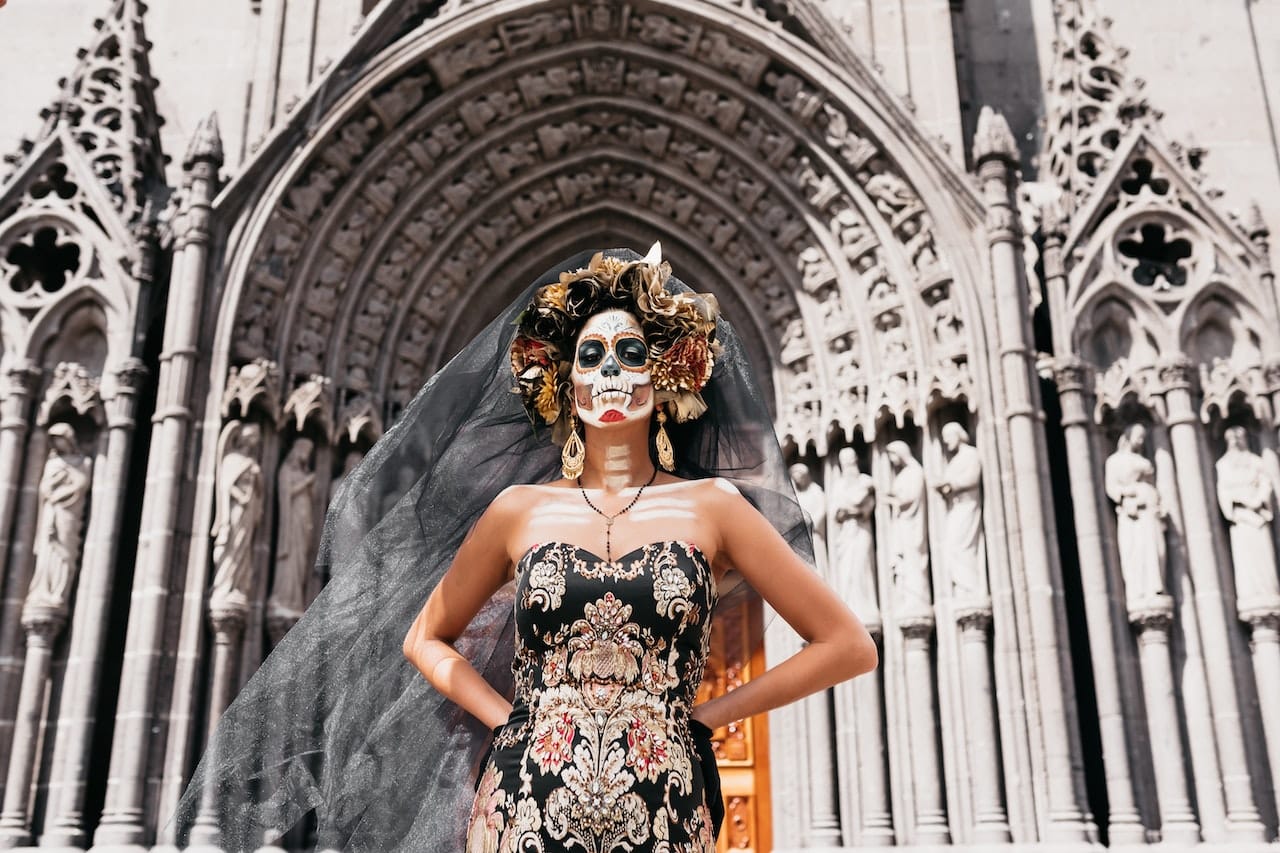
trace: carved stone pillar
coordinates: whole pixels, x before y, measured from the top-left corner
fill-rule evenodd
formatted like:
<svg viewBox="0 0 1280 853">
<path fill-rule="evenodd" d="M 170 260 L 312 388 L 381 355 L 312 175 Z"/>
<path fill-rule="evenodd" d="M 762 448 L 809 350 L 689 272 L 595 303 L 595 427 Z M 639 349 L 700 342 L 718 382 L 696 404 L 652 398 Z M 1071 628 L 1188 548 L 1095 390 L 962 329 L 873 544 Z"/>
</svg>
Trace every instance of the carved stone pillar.
<svg viewBox="0 0 1280 853">
<path fill-rule="evenodd" d="M 1272 788 L 1276 801 L 1277 812 L 1280 812 L 1280 713 L 1275 709 L 1280 709 L 1280 603 L 1269 607 L 1261 607 L 1241 612 L 1239 618 L 1251 627 L 1251 650 L 1259 703 L 1267 745 L 1267 753 L 1272 775 Z"/>
<path fill-rule="evenodd" d="M 838 813 L 834 741 L 832 734 L 830 690 L 804 698 L 807 729 L 809 812 L 805 835 L 805 847 L 835 847 L 842 843 Z"/>
<path fill-rule="evenodd" d="M 0 568 L 7 562 L 11 528 L 22 469 L 23 448 L 29 427 L 32 401 L 41 376 L 41 371 L 34 363 L 25 360 L 6 366 L 0 379 L 0 472 Z"/>
<path fill-rule="evenodd" d="M 145 775 L 152 736 L 152 723 L 165 614 L 185 457 L 190 441 L 190 401 L 195 375 L 208 251 L 211 204 L 218 187 L 217 171 L 224 158 L 215 118 L 211 115 L 197 130 L 183 164 L 187 182 L 181 215 L 184 228 L 178 238 L 166 312 L 165 350 L 161 353 L 157 395 L 136 564 L 104 810 L 95 838 L 95 846 L 139 845 L 147 841 L 144 820 Z"/>
<path fill-rule="evenodd" d="M 1186 775 L 1187 765 L 1172 674 L 1173 662 L 1169 643 L 1174 607 L 1172 597 L 1160 594 L 1149 601 L 1147 606 L 1130 610 L 1129 619 L 1137 634 L 1144 694 L 1161 821 L 1162 839 L 1167 842 L 1195 844 L 1200 840 L 1200 829 L 1190 804 Z"/>
<path fill-rule="evenodd" d="M 1069 650 L 1065 645 L 1065 611 L 1050 502 L 1046 444 L 1042 426 L 1028 300 L 1014 198 L 1018 160 L 1016 144 L 1003 117 L 984 106 L 979 118 L 973 152 L 987 213 L 987 232 L 995 309 L 996 346 L 1004 391 L 1003 425 L 1008 437 L 1011 469 L 1004 480 L 1013 484 L 1015 516 L 1008 526 L 1019 531 L 1028 606 L 1028 640 L 1036 673 L 1032 706 L 1039 716 L 1044 763 L 1043 773 L 1045 841 L 1090 841 L 1096 830 L 1088 816 L 1076 712 L 1067 690 L 1073 683 Z"/>
<path fill-rule="evenodd" d="M 107 432 L 104 455 L 95 466 L 95 483 L 83 557 L 72 642 L 59 711 L 49 790 L 50 806 L 40 844 L 47 847 L 83 847 L 86 841 L 83 810 L 88 768 L 103 661 L 102 657 L 115 576 L 125 489 L 136 424 L 135 417 L 137 397 L 147 373 L 143 363 L 130 358 L 112 373 L 103 393 Z"/>
<path fill-rule="evenodd" d="M 29 610 L 23 613 L 22 625 L 26 633 L 26 656 L 18 702 L 12 750 L 8 769 L 3 807 L 0 811 L 0 850 L 29 846 L 31 841 L 28 797 L 37 758 L 36 750 L 42 714 L 44 710 L 52 648 L 53 643 L 65 624 L 66 614 L 53 611 Z"/>
<path fill-rule="evenodd" d="M 237 667 L 247 608 L 227 606 L 210 606 L 209 620 L 214 636 L 213 661 L 208 718 L 204 743 L 209 744 L 222 714 L 235 696 Z M 220 847 L 221 837 L 218 819 L 219 805 L 216 791 L 210 782 L 202 793 L 201 805 L 190 834 L 190 847 L 207 846 L 215 849 Z M 207 754 L 205 760 L 215 767 L 217 757 Z"/>
<path fill-rule="evenodd" d="M 1085 366 L 1076 360 L 1064 360 L 1055 370 L 1064 430 L 1079 563 L 1102 750 L 1110 817 L 1109 830 L 1112 844 L 1144 844 L 1145 831 L 1137 805 L 1129 751 L 1129 741 L 1116 631 L 1124 618 L 1108 579 L 1108 549 L 1097 504 L 1102 488 L 1097 481 L 1091 447 L 1087 399 L 1084 390 Z M 1046 234 L 1045 264 L 1047 276 L 1054 270 L 1061 270 L 1060 259 L 1061 234 Z"/>
<path fill-rule="evenodd" d="M 991 674 L 989 634 L 992 618 L 991 606 L 966 608 L 956 616 L 960 634 L 960 662 L 963 672 L 962 687 L 970 771 L 973 775 L 970 781 L 973 798 L 973 844 L 1003 844 L 1012 841 L 1004 801 L 993 688 Z"/>
<path fill-rule="evenodd" d="M 1178 493 L 1184 517 L 1188 568 L 1194 585 L 1196 613 L 1201 627 L 1208 682 L 1212 697 L 1213 725 L 1221 767 L 1227 827 L 1234 841 L 1264 841 L 1264 829 L 1253 795 L 1233 669 L 1227 612 L 1234 612 L 1233 603 L 1226 600 L 1221 589 L 1219 560 L 1210 524 L 1201 522 L 1217 519 L 1217 506 L 1211 505 L 1203 471 L 1197 419 L 1191 395 L 1192 364 L 1180 361 L 1164 365 L 1160 372 L 1167 413 L 1166 417 L 1177 475 Z"/>
<path fill-rule="evenodd" d="M 0 598 L 0 781 L 6 767 L 19 691 L 18 686 L 23 666 L 20 615 L 29 580 L 29 566 L 12 556 L 10 546 L 17 500 L 23 480 L 24 458 L 34 458 L 24 451 L 28 433 L 33 399 L 42 373 L 32 362 L 22 361 L 7 366 L 0 375 L 0 508 Z"/>
<path fill-rule="evenodd" d="M 904 638 L 903 657 L 908 703 L 909 744 L 911 756 L 912 789 L 915 805 L 915 831 L 912 844 L 950 844 L 950 837 L 942 786 L 943 771 L 937 735 L 939 722 L 936 716 L 935 675 L 931 657 L 931 641 L 934 625 L 933 616 L 911 616 L 898 622 Z"/>
<path fill-rule="evenodd" d="M 886 735 L 883 711 L 883 683 L 881 667 L 834 688 L 837 723 L 837 743 L 841 786 L 843 842 L 846 847 L 870 847 L 893 846 L 895 842 L 886 761 Z M 862 616 L 864 624 L 883 657 L 882 627 L 878 612 L 873 612 L 874 622 Z M 856 824 L 852 800 L 856 798 Z"/>
</svg>

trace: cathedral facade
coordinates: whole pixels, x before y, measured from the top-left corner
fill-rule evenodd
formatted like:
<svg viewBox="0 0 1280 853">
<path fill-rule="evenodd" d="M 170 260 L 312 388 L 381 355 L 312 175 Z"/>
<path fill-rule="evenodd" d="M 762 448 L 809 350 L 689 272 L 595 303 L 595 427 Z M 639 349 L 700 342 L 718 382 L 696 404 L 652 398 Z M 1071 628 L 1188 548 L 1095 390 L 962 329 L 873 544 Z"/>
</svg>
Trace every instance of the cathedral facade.
<svg viewBox="0 0 1280 853">
<path fill-rule="evenodd" d="M 541 270 L 587 246 L 662 246 L 681 279 L 716 296 L 750 350 L 818 546 L 817 567 L 870 628 L 882 653 L 874 674 L 715 734 L 728 813 L 720 849 L 767 851 L 878 846 L 1039 850 L 1149 844 L 1230 851 L 1280 850 L 1280 517 L 1280 300 L 1268 246 L 1280 199 L 1280 2 L 1161 4 L 1109 0 L 247 0 L 220 14 L 130 0 L 69 0 L 55 25 L 42 4 L 0 3 L 5 82 L 34 73 L 79 18 L 52 102 L 23 113 L 23 86 L 5 93 L 0 131 L 15 142 L 0 184 L 0 848 L 217 848 L 216 830 L 181 839 L 167 822 L 222 709 L 325 584 L 310 571 L 324 512 L 337 487 L 430 376 Z M 759 612 L 722 618 L 705 690 L 730 690 L 801 643 L 774 620 L 762 660 L 745 654 Z M 306 826 L 263 846 L 309 850 Z"/>
</svg>

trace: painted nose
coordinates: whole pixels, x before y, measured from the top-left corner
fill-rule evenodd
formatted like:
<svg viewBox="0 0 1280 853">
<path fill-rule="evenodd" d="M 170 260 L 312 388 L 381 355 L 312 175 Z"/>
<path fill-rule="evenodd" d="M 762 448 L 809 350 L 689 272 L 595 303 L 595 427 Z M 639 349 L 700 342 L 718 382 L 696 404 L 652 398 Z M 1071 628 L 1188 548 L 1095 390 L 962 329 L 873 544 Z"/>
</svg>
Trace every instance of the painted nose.
<svg viewBox="0 0 1280 853">
<path fill-rule="evenodd" d="M 609 352 L 604 361 L 601 368 L 602 375 L 608 377 L 614 377 L 620 375 L 621 369 L 619 364 L 613 352 Z"/>
</svg>

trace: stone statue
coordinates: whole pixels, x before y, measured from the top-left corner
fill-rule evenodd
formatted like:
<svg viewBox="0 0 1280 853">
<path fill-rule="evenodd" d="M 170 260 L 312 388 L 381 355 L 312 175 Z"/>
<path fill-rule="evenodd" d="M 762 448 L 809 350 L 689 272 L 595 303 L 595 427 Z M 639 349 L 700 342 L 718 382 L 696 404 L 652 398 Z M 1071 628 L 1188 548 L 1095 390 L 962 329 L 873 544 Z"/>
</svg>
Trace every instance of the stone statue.
<svg viewBox="0 0 1280 853">
<path fill-rule="evenodd" d="M 1164 512 L 1156 486 L 1154 466 L 1143 454 L 1146 437 L 1146 427 L 1138 422 L 1127 427 L 1118 441 L 1117 450 L 1105 461 L 1105 491 L 1116 507 L 1118 548 L 1127 604 L 1131 611 L 1147 606 L 1154 597 L 1165 593 L 1165 569 L 1166 547 L 1164 531 Z"/>
<path fill-rule="evenodd" d="M 1243 426 L 1232 426 L 1225 431 L 1227 450 L 1216 463 L 1217 494 L 1222 513 L 1230 523 L 1230 541 L 1237 599 L 1242 610 L 1261 605 L 1280 603 L 1280 588 L 1271 525 L 1274 514 L 1275 488 L 1263 458 L 1249 449 L 1247 433 Z"/>
<path fill-rule="evenodd" d="M 91 460 L 78 451 L 74 428 L 70 424 L 59 422 L 51 425 L 47 431 L 50 447 L 39 485 L 40 508 L 39 523 L 33 546 L 35 564 L 23 612 L 51 611 L 62 618 L 66 615 L 71 586 L 77 574 L 80 556 L 85 508 L 91 484 Z"/>
<path fill-rule="evenodd" d="M 254 535 L 263 513 L 263 485 L 261 467 L 257 460 L 260 444 L 260 429 L 256 424 L 231 421 L 224 428 L 219 439 L 217 473 L 215 484 L 215 520 L 211 531 L 215 572 L 210 594 L 210 610 L 215 611 L 246 608 L 253 592 L 253 545 Z"/>
<path fill-rule="evenodd" d="M 789 471 L 801 508 L 808 514 L 813 541 L 816 567 L 825 577 L 827 572 L 826 517 L 827 507 L 825 495 L 821 487 L 814 481 L 807 465 L 801 461 L 790 465 Z"/>
<path fill-rule="evenodd" d="M 886 454 L 894 472 L 888 491 L 883 497 L 890 511 L 889 537 L 890 563 L 900 616 L 930 615 L 932 611 L 932 599 L 929 577 L 929 557 L 925 511 L 926 488 L 922 465 L 912 456 L 910 447 L 903 441 L 892 441 L 886 447 Z"/>
<path fill-rule="evenodd" d="M 310 438 L 298 437 L 278 469 L 277 480 L 278 515 L 274 581 L 268 603 L 268 615 L 296 620 L 306 608 L 306 583 L 311 563 L 311 547 L 314 530 L 314 492 L 316 477 L 310 462 L 314 444 Z"/>
<path fill-rule="evenodd" d="M 345 456 L 342 471 L 330 481 L 328 499 L 328 506 L 332 506 L 337 493 L 340 487 L 345 480 L 364 458 L 364 454 L 356 449 L 349 449 Z"/>
<path fill-rule="evenodd" d="M 947 422 L 941 429 L 942 444 L 949 457 L 941 479 L 935 486 L 948 505 L 943 537 L 945 558 L 948 562 L 954 594 L 959 604 L 979 604 L 985 602 L 989 596 L 985 562 L 985 544 L 983 538 L 981 488 L 982 475 L 980 455 L 970 442 L 967 432 L 959 422 Z"/>
<path fill-rule="evenodd" d="M 874 608 L 877 600 L 875 585 L 875 551 L 872 527 L 872 515 L 875 504 L 875 485 L 871 476 L 860 471 L 856 451 L 847 445 L 838 451 L 839 474 L 830 491 L 835 524 L 832 547 L 832 580 L 842 598 L 856 610 Z"/>
</svg>

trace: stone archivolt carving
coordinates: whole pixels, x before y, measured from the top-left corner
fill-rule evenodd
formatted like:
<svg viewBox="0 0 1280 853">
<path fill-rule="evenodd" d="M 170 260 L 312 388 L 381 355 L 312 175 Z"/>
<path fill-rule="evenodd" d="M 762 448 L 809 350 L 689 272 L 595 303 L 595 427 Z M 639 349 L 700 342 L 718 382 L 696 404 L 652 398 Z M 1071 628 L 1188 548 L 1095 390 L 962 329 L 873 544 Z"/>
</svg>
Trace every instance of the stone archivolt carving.
<svg viewBox="0 0 1280 853">
<path fill-rule="evenodd" d="M 261 442 L 260 429 L 256 423 L 233 420 L 225 425 L 219 437 L 215 491 L 215 519 L 212 527 L 214 576 L 211 586 L 209 606 L 211 612 L 245 612 L 250 603 L 254 588 L 253 544 L 256 530 L 263 514 L 263 477 L 258 457 Z"/>
<path fill-rule="evenodd" d="M 1164 510 L 1156 487 L 1154 466 L 1143 454 L 1147 431 L 1143 424 L 1135 423 L 1126 427 L 1119 440 L 1116 451 L 1106 460 L 1104 471 L 1106 494 L 1115 505 L 1117 538 L 1121 570 L 1125 586 L 1125 600 L 1130 611 L 1137 612 L 1148 608 L 1153 600 L 1166 593 L 1165 569 L 1166 553 Z"/>
<path fill-rule="evenodd" d="M 54 621 L 60 623 L 66 618 L 69 598 L 79 567 L 85 511 L 91 485 L 92 461 L 79 449 L 74 429 L 69 423 L 60 422 L 50 425 L 47 431 L 50 447 L 39 484 L 40 513 L 33 549 L 35 565 L 23 610 L 23 622 Z"/>
<path fill-rule="evenodd" d="M 639 204 L 675 223 L 690 226 L 741 275 L 748 288 L 769 281 L 772 260 L 750 236 L 730 233 L 744 214 L 767 231 L 779 258 L 816 248 L 808 217 L 839 223 L 842 259 L 824 249 L 802 268 L 803 282 L 821 296 L 822 337 L 832 341 L 847 331 L 842 302 L 821 289 L 847 262 L 880 271 L 901 267 L 929 282 L 948 267 L 918 194 L 850 115 L 828 101 L 820 86 L 787 68 L 768 68 L 765 57 L 731 33 L 657 14 L 573 6 L 495 25 L 492 33 L 472 32 L 467 42 L 438 51 L 411 75 L 421 86 L 384 86 L 379 109 L 351 115 L 336 134 L 335 151 L 316 158 L 297 178 L 254 255 L 243 305 L 257 317 L 242 316 L 234 338 L 240 360 L 279 351 L 290 374 L 324 371 L 326 351 L 341 353 L 345 388 L 385 394 L 392 410 L 403 404 L 426 372 L 450 295 L 468 286 L 481 258 L 529 225 L 603 196 Z M 688 174 L 699 195 L 643 167 L 636 180 L 614 182 L 605 162 L 532 184 L 525 177 L 577 152 L 620 146 Z M 565 59 L 563 44 L 571 30 L 589 35 L 607 18 L 610 33 L 625 27 L 637 48 L 605 67 L 588 57 Z M 524 120 L 534 108 L 545 113 L 593 91 L 616 94 L 625 113 L 596 110 L 567 119 Z M 289 299 L 308 306 L 285 346 L 274 341 L 281 298 L 296 274 L 314 289 Z M 461 84 L 517 54 L 526 57 L 519 74 L 473 91 Z M 696 55 L 698 66 L 729 74 L 757 93 L 746 101 L 738 85 L 671 66 L 670 54 Z M 496 186 L 514 197 L 502 203 L 509 223 L 476 216 L 474 199 L 492 197 Z M 927 325 L 927 306 L 912 292 L 896 313 L 901 326 Z M 861 335 L 817 355 L 849 372 L 850 341 L 871 339 L 871 325 Z M 444 198 L 447 209 L 405 207 L 404 192 L 421 175 L 437 189 L 414 185 L 413 199 Z M 827 387 L 828 370 L 813 371 L 817 401 L 832 405 L 850 389 Z M 762 298 L 775 331 L 796 311 L 793 303 Z M 807 213 L 768 188 L 779 174 L 806 199 Z M 898 243 L 904 267 L 880 259 L 878 232 Z M 829 170 L 830 155 L 812 156 L 801 146 L 824 143 L 848 171 L 843 178 Z M 403 238 L 372 240 L 370 221 L 381 230 L 387 209 Z M 483 135 L 488 157 L 444 159 Z M 910 355 L 912 372 L 930 375 L 930 342 Z M 360 274 L 360 269 L 394 270 L 432 270 L 431 278 Z M 294 272 L 303 246 L 314 243 L 322 252 L 306 269 Z M 373 311 L 343 294 L 348 282 L 373 279 L 354 299 L 372 303 Z M 540 65 L 527 59 L 544 47 L 560 44 L 560 56 Z M 369 245 L 400 253 L 400 260 L 361 258 Z M 337 186 L 353 182 L 364 187 L 343 194 L 342 208 L 330 208 Z M 728 216 L 699 197 L 723 194 Z M 643 104 L 661 104 L 660 118 L 644 115 Z M 920 395 L 877 394 L 882 404 Z M 766 100 L 785 113 L 793 124 L 780 124 Z M 862 211 L 884 218 L 884 226 L 868 225 Z M 398 118 L 394 146 L 386 145 L 393 117 Z M 881 381 L 901 385 L 906 375 L 900 372 Z M 897 289 L 887 271 L 875 282 Z M 282 234 L 277 250 L 262 250 Z M 963 333 L 952 349 L 966 349 Z M 669 121 L 678 112 L 692 121 Z"/>
<path fill-rule="evenodd" d="M 333 404 L 332 393 L 332 382 L 327 376 L 312 375 L 298 385 L 286 401 L 284 408 L 285 417 L 291 419 L 295 430 L 301 433 L 310 423 L 318 427 L 325 436 L 333 436 L 333 425 L 331 419 L 331 412 Z"/>
<path fill-rule="evenodd" d="M 221 403 L 221 412 L 224 417 L 229 417 L 237 412 L 246 416 L 254 406 L 264 412 L 274 421 L 278 420 L 279 411 L 278 392 L 280 375 L 279 366 L 269 360 L 261 359 L 230 368 Z"/>
<path fill-rule="evenodd" d="M 1272 530 L 1275 508 L 1275 482 L 1263 458 L 1249 448 L 1247 430 L 1241 426 L 1230 426 L 1225 432 L 1227 449 L 1215 464 L 1218 503 L 1230 527 L 1230 542 L 1238 606 L 1241 611 L 1280 606 L 1280 579 L 1277 575 L 1276 548 Z"/>
</svg>

